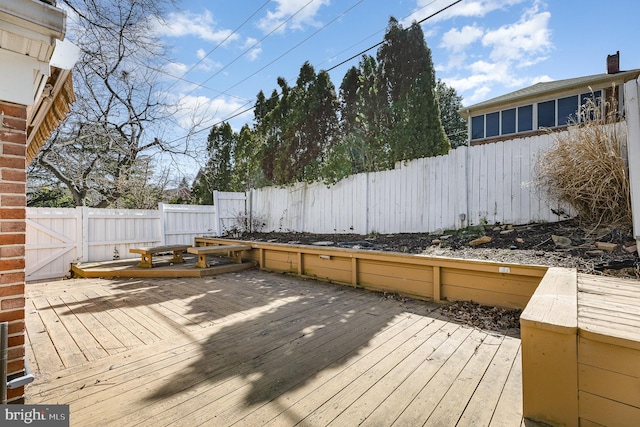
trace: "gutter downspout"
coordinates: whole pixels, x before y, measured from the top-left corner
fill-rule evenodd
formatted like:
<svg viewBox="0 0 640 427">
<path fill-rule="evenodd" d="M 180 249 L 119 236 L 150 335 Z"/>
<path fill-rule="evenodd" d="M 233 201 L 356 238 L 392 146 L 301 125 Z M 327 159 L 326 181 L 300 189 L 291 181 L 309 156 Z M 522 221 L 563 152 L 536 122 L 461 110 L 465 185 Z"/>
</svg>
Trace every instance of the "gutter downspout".
<svg viewBox="0 0 640 427">
<path fill-rule="evenodd" d="M 0 389 L 0 403 L 4 406 L 7 402 L 7 373 L 8 351 L 8 322 L 2 322 L 0 325 L 0 382 L 1 380 Z"/>
</svg>

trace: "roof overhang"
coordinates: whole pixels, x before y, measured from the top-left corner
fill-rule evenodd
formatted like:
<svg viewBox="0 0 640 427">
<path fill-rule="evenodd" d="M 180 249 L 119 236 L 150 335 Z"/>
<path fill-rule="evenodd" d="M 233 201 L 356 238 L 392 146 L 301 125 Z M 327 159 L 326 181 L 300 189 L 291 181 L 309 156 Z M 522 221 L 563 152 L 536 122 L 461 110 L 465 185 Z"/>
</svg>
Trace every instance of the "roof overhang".
<svg viewBox="0 0 640 427">
<path fill-rule="evenodd" d="M 535 102 L 557 96 L 562 96 L 571 92 L 594 90 L 613 85 L 623 84 L 628 81 L 636 79 L 640 76 L 640 69 L 634 69 L 636 70 L 624 71 L 612 74 L 602 74 L 540 83 L 466 107 L 463 108 L 458 112 L 466 119 L 473 115 L 481 114 L 498 109 L 509 108 L 518 105 L 522 105 Z"/>
<path fill-rule="evenodd" d="M 27 142 L 26 163 L 29 164 L 36 156 L 42 146 L 60 124 L 66 117 L 70 110 L 70 106 L 75 100 L 75 95 L 73 90 L 72 75 L 71 70 L 67 70 L 53 67 L 51 75 L 48 79 L 42 94 L 38 101 L 29 112 L 28 116 L 27 131 Z"/>
<path fill-rule="evenodd" d="M 68 113 L 70 104 L 75 100 L 71 76 L 71 69 L 74 61 L 62 58 L 63 65 L 56 63 L 57 67 L 51 67 L 50 62 L 57 45 L 64 39 L 66 30 L 66 13 L 55 6 L 55 1 L 29 0 L 5 0 L 0 3 L 0 61 L 3 77 L 0 81 L 0 100 L 27 106 L 27 163 L 33 159 L 42 145 Z"/>
</svg>

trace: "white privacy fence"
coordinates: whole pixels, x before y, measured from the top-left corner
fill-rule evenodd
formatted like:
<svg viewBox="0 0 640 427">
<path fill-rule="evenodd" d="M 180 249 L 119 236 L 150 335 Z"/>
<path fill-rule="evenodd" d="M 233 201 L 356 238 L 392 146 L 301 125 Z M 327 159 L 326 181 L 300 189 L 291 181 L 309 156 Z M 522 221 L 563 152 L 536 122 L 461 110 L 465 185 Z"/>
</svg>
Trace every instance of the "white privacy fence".
<svg viewBox="0 0 640 427">
<path fill-rule="evenodd" d="M 456 149 L 443 156 L 418 159 L 399 164 L 394 170 L 354 175 L 330 187 L 320 183 L 307 184 L 301 183 L 285 188 L 273 187 L 252 190 L 249 194 L 252 224 L 264 224 L 263 231 L 287 231 L 321 233 L 348 233 L 367 234 L 372 233 L 429 232 L 485 223 L 508 223 L 519 224 L 537 221 L 553 222 L 564 218 L 556 215 L 563 210 L 543 194 L 537 192 L 534 184 L 535 166 L 541 152 L 551 147 L 553 135 L 544 135 Z M 571 213 L 568 208 L 564 207 L 564 212 Z"/>
<path fill-rule="evenodd" d="M 236 220 L 232 213 L 239 212 L 244 213 L 244 208 L 240 211 L 240 203 L 244 206 L 245 198 L 244 193 L 215 193 L 216 206 L 179 205 L 160 204 L 158 210 L 98 209 L 84 207 L 72 208 L 27 208 L 26 233 L 26 270 L 27 280 L 37 280 L 64 276 L 68 273 L 71 263 L 80 262 L 102 261 L 138 257 L 139 255 L 129 253 L 129 248 L 170 244 L 193 244 L 194 237 L 208 235 L 221 235 L 225 232 L 220 225 L 233 229 Z"/>
</svg>

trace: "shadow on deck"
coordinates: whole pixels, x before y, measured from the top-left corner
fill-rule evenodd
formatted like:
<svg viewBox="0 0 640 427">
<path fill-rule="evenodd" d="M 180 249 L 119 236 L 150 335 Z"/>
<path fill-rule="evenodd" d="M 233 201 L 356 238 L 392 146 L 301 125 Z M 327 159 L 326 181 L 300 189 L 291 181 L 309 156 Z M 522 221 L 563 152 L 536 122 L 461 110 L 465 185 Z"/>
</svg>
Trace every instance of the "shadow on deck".
<svg viewBox="0 0 640 427">
<path fill-rule="evenodd" d="M 38 380 L 27 389 L 28 403 L 69 403 L 73 425 L 313 425 L 522 425 L 520 339 L 468 327 L 442 317 L 437 304 L 389 297 L 388 295 L 259 271 L 247 271 L 222 276 L 188 279 L 72 280 L 29 285 L 27 304 L 28 357 Z"/>
</svg>

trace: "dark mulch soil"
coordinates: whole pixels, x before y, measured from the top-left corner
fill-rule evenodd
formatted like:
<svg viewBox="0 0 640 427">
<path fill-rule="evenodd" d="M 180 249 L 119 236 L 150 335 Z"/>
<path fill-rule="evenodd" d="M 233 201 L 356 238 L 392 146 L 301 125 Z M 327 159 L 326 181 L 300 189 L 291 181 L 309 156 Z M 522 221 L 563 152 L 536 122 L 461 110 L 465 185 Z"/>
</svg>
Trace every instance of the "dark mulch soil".
<svg viewBox="0 0 640 427">
<path fill-rule="evenodd" d="M 506 249 L 512 251 L 531 251 L 541 259 L 535 264 L 540 264 L 546 254 L 552 253 L 555 259 L 565 257 L 581 258 L 588 262 L 596 272 L 601 272 L 628 277 L 636 277 L 638 270 L 638 254 L 631 249 L 635 242 L 631 231 L 612 227 L 591 227 L 578 223 L 575 219 L 561 222 L 521 225 L 490 225 L 470 227 L 463 230 L 446 231 L 442 233 L 414 233 L 358 235 L 350 234 L 268 233 L 253 233 L 242 235 L 240 239 L 258 241 L 308 245 L 317 244 L 331 246 L 410 253 L 422 253 L 427 249 L 435 246 L 453 251 L 481 249 Z M 491 242 L 472 247 L 468 243 L 482 236 L 491 236 Z M 595 245 L 600 242 L 617 244 L 613 251 L 601 249 Z M 551 236 L 560 236 L 571 240 L 559 245 Z M 584 271 L 590 273 L 595 271 Z"/>
<path fill-rule="evenodd" d="M 367 236 L 348 234 L 268 233 L 252 233 L 234 237 L 246 240 L 292 244 L 344 247 L 357 249 L 391 251 L 407 253 L 423 253 L 465 258 L 474 258 L 506 262 L 575 267 L 581 272 L 629 278 L 640 278 L 638 254 L 634 249 L 635 241 L 630 229 L 626 230 L 614 227 L 595 227 L 581 224 L 574 219 L 563 222 L 521 225 L 489 225 L 472 227 L 462 230 L 454 230 L 441 233 L 373 234 Z M 518 335 L 521 310 L 481 306 L 473 302 L 458 301 L 438 308 L 442 314 L 448 318 L 485 330 Z M 468 245 L 473 240 L 483 236 L 491 237 L 491 241 L 477 246 Z M 603 243 L 616 244 L 614 248 Z M 601 247 L 608 246 L 610 251 Z"/>
</svg>

